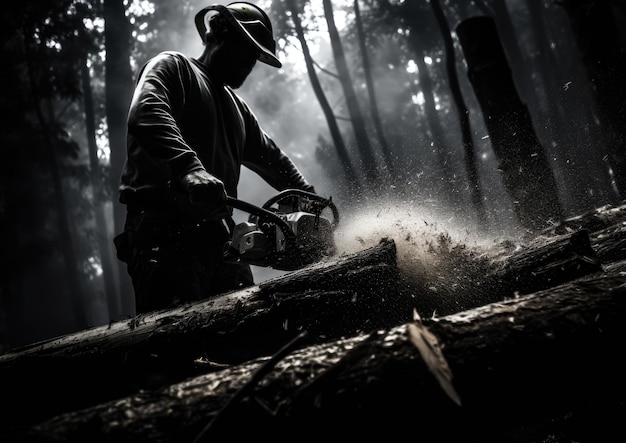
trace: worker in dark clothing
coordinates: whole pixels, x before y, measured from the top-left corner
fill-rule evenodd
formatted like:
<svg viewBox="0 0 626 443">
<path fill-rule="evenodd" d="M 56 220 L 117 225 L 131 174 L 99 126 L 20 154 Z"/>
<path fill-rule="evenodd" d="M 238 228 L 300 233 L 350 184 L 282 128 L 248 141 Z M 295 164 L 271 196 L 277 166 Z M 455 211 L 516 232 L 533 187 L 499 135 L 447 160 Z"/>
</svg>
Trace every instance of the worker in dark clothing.
<svg viewBox="0 0 626 443">
<path fill-rule="evenodd" d="M 175 52 L 164 52 L 153 58 L 141 69 L 128 116 L 127 159 L 121 179 L 119 200 L 128 207 L 125 229 L 115 240 L 119 258 L 125 262 L 133 283 L 137 314 L 173 307 L 181 303 L 203 299 L 214 295 L 254 284 L 250 266 L 223 261 L 223 247 L 230 237 L 229 228 L 233 226 L 232 210 L 225 206 L 227 196 L 236 197 L 242 164 L 256 173 L 277 191 L 292 188 L 315 192 L 290 159 L 261 128 L 250 107 L 233 91 L 243 84 L 258 60 L 275 67 L 282 67 L 276 56 L 271 23 L 265 12 L 250 3 L 237 2 L 226 5 L 212 5 L 201 10 L 195 17 L 195 23 L 204 44 L 204 50 L 198 59 Z"/>
</svg>

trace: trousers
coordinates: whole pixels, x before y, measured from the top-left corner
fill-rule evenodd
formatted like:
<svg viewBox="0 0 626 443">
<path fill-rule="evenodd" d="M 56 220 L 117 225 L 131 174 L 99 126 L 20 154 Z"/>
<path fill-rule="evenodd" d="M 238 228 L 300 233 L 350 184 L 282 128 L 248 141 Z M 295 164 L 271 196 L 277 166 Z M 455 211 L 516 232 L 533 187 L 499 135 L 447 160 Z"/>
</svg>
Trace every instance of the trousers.
<svg viewBox="0 0 626 443">
<path fill-rule="evenodd" d="M 185 303 L 207 299 L 219 294 L 251 286 L 254 284 L 253 276 L 249 265 L 223 261 L 223 248 L 229 238 L 228 230 L 221 221 L 215 220 L 193 222 L 171 214 L 157 211 L 128 209 L 124 232 L 114 239 L 118 258 L 126 263 L 128 273 L 132 281 L 135 297 L 135 309 L 137 314 L 164 309 L 170 309 Z"/>
</svg>

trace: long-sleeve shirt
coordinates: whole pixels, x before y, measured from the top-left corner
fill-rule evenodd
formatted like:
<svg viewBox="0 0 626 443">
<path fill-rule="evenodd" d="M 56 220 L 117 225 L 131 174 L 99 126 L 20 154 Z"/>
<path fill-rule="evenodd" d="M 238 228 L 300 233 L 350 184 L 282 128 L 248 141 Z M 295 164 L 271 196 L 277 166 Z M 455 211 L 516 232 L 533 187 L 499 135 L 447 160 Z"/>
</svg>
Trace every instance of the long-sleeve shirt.
<svg viewBox="0 0 626 443">
<path fill-rule="evenodd" d="M 180 53 L 167 51 L 155 56 L 142 69 L 129 110 L 128 121 L 127 158 L 120 184 L 120 202 L 125 203 L 147 200 L 158 201 L 168 191 L 182 191 L 181 178 L 188 173 L 201 168 L 223 181 L 227 194 L 236 198 L 242 164 L 255 172 L 277 191 L 293 188 L 314 192 L 313 186 L 308 183 L 291 160 L 260 127 L 257 119 L 246 103 L 230 88 L 213 82 L 203 64 Z"/>
</svg>

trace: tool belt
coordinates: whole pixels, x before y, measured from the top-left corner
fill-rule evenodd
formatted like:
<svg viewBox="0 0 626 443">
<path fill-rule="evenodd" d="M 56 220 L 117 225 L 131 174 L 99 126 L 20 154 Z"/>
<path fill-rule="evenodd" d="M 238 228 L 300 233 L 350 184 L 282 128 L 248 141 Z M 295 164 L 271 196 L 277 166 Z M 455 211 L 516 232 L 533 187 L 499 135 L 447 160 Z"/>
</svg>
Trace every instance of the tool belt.
<svg viewBox="0 0 626 443">
<path fill-rule="evenodd" d="M 177 251 L 181 253 L 214 253 L 216 257 L 221 257 L 224 245 L 230 239 L 229 223 L 223 220 L 209 219 L 199 219 L 181 209 L 169 201 L 158 202 L 148 199 L 141 201 L 131 201 L 127 203 L 127 215 L 124 231 L 114 238 L 118 260 L 128 263 L 134 249 L 149 247 L 148 245 L 157 245 L 165 251 Z"/>
</svg>

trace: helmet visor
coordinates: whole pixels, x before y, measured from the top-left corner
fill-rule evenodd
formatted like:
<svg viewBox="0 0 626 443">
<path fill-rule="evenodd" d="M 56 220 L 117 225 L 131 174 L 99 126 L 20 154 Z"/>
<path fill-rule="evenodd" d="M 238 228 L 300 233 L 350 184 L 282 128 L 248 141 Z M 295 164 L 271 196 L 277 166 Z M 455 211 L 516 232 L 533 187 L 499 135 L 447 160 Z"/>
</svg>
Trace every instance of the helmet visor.
<svg viewBox="0 0 626 443">
<path fill-rule="evenodd" d="M 280 68 L 282 65 L 275 54 L 275 42 L 272 35 L 271 25 L 268 19 L 262 15 L 256 6 L 243 2 L 231 4 L 227 6 L 219 5 L 212 5 L 204 8 L 197 13 L 195 17 L 195 24 L 200 35 L 203 41 L 207 30 L 209 21 L 212 15 L 207 12 L 211 11 L 215 11 L 225 17 L 229 24 L 249 42 L 259 50 L 258 61 Z M 267 24 L 263 22 L 267 20 Z"/>
</svg>

